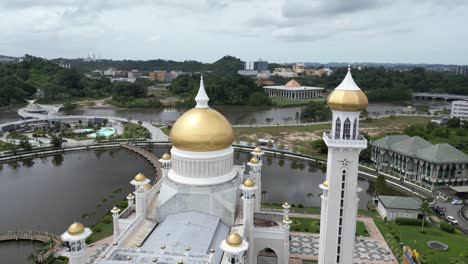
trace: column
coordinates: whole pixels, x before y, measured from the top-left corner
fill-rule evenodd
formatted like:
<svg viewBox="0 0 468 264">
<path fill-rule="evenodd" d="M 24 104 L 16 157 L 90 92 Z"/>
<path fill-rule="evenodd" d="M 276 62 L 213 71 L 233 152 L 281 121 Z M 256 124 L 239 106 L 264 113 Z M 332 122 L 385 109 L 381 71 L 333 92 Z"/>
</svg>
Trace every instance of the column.
<svg viewBox="0 0 468 264">
<path fill-rule="evenodd" d="M 113 221 L 113 236 L 114 242 L 117 242 L 117 239 L 120 234 L 120 232 L 118 222 L 120 209 L 116 207 L 115 207 L 111 210 Z"/>
</svg>

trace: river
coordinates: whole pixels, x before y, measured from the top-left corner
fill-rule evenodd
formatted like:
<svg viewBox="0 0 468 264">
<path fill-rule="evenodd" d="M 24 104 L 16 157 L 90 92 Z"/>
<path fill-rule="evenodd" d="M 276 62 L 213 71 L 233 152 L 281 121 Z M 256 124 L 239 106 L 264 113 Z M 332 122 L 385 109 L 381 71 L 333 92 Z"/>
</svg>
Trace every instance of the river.
<svg viewBox="0 0 468 264">
<path fill-rule="evenodd" d="M 267 124 L 266 119 L 273 118 L 270 124 L 274 125 L 290 124 L 300 122 L 295 119 L 296 113 L 300 113 L 304 107 L 277 107 L 245 106 L 227 106 L 211 106 L 215 109 L 222 113 L 233 125 L 244 124 L 250 124 L 253 117 L 255 120 L 254 124 Z M 134 108 L 124 109 L 111 107 L 103 108 L 94 108 L 80 108 L 61 114 L 74 115 L 92 115 L 121 117 L 150 122 L 160 123 L 164 124 L 168 122 L 174 121 L 187 109 L 181 108 Z M 390 113 L 399 113 L 404 112 L 407 104 L 390 104 L 381 103 L 377 104 L 369 104 L 368 108 L 369 116 L 373 117 L 379 115 L 386 115 Z M 414 107 L 421 105 L 425 105 L 432 109 L 450 109 L 450 103 L 440 102 L 415 101 L 410 103 Z M 14 113 L 16 112 L 2 110 L 0 113 L 0 123 L 19 120 L 19 116 Z"/>
</svg>

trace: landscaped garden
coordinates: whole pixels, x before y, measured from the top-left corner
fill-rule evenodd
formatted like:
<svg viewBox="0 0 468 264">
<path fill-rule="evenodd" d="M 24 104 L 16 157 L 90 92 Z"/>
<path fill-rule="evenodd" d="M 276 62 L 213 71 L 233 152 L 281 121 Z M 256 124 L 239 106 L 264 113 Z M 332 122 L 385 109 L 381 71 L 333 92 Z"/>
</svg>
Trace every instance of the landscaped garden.
<svg viewBox="0 0 468 264">
<path fill-rule="evenodd" d="M 292 222 L 290 230 L 294 232 L 301 232 L 320 233 L 320 219 L 312 218 L 305 218 L 291 217 Z M 358 221 L 357 223 L 356 221 L 356 235 L 365 237 L 369 236 L 369 234 L 363 222 Z"/>
</svg>

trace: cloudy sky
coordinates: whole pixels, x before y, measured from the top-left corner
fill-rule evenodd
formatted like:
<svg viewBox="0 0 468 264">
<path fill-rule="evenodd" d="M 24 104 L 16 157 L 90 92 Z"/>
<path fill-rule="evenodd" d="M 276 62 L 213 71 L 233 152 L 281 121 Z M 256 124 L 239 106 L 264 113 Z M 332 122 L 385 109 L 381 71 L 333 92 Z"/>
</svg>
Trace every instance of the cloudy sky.
<svg viewBox="0 0 468 264">
<path fill-rule="evenodd" d="M 26 53 L 49 58 L 64 57 L 70 58 L 83 57 L 94 53 L 104 58 L 123 59 L 149 59 L 158 58 L 180 60 L 198 60 L 210 62 L 229 54 L 248 61 L 261 58 L 277 62 L 312 61 L 325 62 L 391 62 L 468 64 L 468 0 L 246 0 L 0 0 L 0 54 L 18 56 Z"/>
</svg>

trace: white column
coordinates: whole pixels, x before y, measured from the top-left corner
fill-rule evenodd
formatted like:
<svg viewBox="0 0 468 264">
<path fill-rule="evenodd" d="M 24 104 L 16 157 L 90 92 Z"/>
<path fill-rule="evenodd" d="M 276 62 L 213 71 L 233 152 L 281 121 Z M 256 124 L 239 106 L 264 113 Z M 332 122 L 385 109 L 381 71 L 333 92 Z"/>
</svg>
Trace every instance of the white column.
<svg viewBox="0 0 468 264">
<path fill-rule="evenodd" d="M 113 221 L 113 236 L 114 242 L 116 242 L 118 237 L 120 234 L 120 232 L 118 222 L 120 209 L 116 207 L 115 207 L 111 210 Z"/>
<path fill-rule="evenodd" d="M 290 226 L 292 222 L 289 217 L 290 216 L 285 216 L 283 219 L 284 237 L 284 242 L 283 249 L 284 257 L 282 263 L 289 263 L 289 259 L 290 245 L 289 241 L 290 231 Z"/>
</svg>

